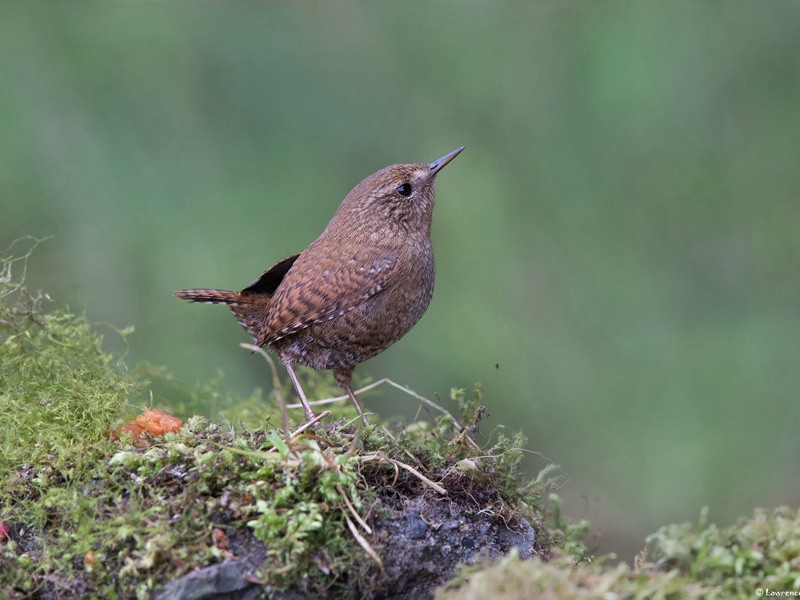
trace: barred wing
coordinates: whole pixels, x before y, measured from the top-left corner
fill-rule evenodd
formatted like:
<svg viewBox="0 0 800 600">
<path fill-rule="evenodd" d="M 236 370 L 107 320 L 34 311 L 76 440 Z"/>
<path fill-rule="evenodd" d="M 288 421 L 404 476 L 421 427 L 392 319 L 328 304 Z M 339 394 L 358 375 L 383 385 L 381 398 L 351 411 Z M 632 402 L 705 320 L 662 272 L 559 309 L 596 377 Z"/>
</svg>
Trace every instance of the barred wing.
<svg viewBox="0 0 800 600">
<path fill-rule="evenodd" d="M 315 261 L 303 255 L 286 275 L 271 301 L 266 326 L 258 340 L 259 346 L 268 345 L 317 323 L 327 321 L 350 311 L 385 288 L 396 268 L 397 254 L 389 250 L 377 248 L 361 248 L 347 260 L 325 258 Z"/>
</svg>

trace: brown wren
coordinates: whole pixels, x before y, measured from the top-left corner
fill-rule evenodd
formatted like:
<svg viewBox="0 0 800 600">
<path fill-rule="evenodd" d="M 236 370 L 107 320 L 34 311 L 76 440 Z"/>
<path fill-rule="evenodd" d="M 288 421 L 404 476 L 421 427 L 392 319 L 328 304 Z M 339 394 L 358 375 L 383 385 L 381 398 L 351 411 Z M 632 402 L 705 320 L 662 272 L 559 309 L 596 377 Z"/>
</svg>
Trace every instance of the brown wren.
<svg viewBox="0 0 800 600">
<path fill-rule="evenodd" d="M 332 369 L 336 380 L 348 394 L 366 424 L 366 420 L 351 387 L 351 376 L 355 366 L 380 353 L 407 333 L 423 315 L 432 297 L 435 274 L 433 249 L 430 238 L 436 175 L 465 148 L 461 147 L 431 163 L 391 165 L 365 178 L 348 193 L 322 234 L 304 251 L 280 261 L 239 292 L 208 289 L 177 290 L 174 294 L 177 298 L 195 302 L 228 304 L 240 323 L 260 347 L 268 346 L 275 350 L 289 374 L 310 422 L 315 416 L 292 368 L 296 363 L 319 370 Z"/>
</svg>

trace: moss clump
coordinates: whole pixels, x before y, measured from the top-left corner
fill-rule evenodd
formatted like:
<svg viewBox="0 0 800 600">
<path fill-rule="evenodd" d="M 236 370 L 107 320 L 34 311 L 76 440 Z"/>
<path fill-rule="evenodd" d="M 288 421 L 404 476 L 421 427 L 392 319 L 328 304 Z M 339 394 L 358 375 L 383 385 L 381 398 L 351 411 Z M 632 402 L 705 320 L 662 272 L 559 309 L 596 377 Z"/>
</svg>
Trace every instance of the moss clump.
<svg viewBox="0 0 800 600">
<path fill-rule="evenodd" d="M 93 476 L 98 462 L 102 462 L 112 445 L 106 438 L 111 425 L 124 414 L 126 402 L 137 387 L 118 360 L 101 349 L 102 337 L 92 331 L 85 318 L 74 315 L 42 293 L 30 294 L 23 283 L 27 254 L 21 257 L 0 257 L 0 422 L 0 518 L 14 537 L 24 538 L 30 534 L 29 524 L 45 525 L 59 506 L 68 506 L 73 522 L 88 522 L 95 517 L 91 510 L 91 500 L 79 492 L 79 483 Z M 11 542 L 0 546 L 0 595 L 13 598 L 12 589 L 30 591 L 40 562 Z M 42 543 L 39 548 L 48 561 L 51 547 Z M 80 540 L 81 526 L 71 532 L 75 540 Z M 20 517 L 26 513 L 28 518 L 21 522 Z"/>
<path fill-rule="evenodd" d="M 773 510 L 756 509 L 751 518 L 742 518 L 736 525 L 721 529 L 712 524 L 707 526 L 707 510 L 703 509 L 699 524 L 695 526 L 688 523 L 666 526 L 648 538 L 655 567 L 661 570 L 676 570 L 689 580 L 713 586 L 726 596 L 752 597 L 756 589 L 800 591 L 800 509 L 781 507 Z"/>
<path fill-rule="evenodd" d="M 642 598 L 750 598 L 771 592 L 799 592 L 800 585 L 800 510 L 783 507 L 772 510 L 756 509 L 751 519 L 742 518 L 736 525 L 722 529 L 706 524 L 706 513 L 704 509 L 699 525 L 684 524 L 666 526 L 648 538 L 649 550 L 642 551 L 634 567 L 623 564 L 612 566 L 603 561 L 581 560 L 565 555 L 548 562 L 537 559 L 522 562 L 513 554 L 500 562 L 467 571 L 437 594 L 439 600 L 463 600 L 475 598 L 496 598 L 502 600 L 529 598 L 573 599 Z"/>
<path fill-rule="evenodd" d="M 466 576 L 466 584 L 462 578 L 438 592 L 436 596 L 437 600 L 467 600 L 489 598 L 496 600 L 526 600 L 531 598 L 554 600 L 595 600 L 649 598 L 679 599 L 688 598 L 706 598 L 709 590 L 699 585 L 691 585 L 676 573 L 642 575 L 635 573 L 626 565 L 622 564 L 612 568 L 593 563 L 576 563 L 573 557 L 563 556 L 547 562 L 537 558 L 523 561 L 513 554 L 496 564 L 478 569 Z"/>
<path fill-rule="evenodd" d="M 0 491 L 14 482 L 8 482 L 21 464 L 33 469 L 40 465 L 61 465 L 85 452 L 90 452 L 109 430 L 110 424 L 120 418 L 126 401 L 135 390 L 135 385 L 120 362 L 102 349 L 102 337 L 92 330 L 84 317 L 75 315 L 43 294 L 29 294 L 21 280 L 26 257 L 0 259 L 0 416 Z M 82 466 L 77 462 L 65 470 L 70 473 Z"/>
</svg>

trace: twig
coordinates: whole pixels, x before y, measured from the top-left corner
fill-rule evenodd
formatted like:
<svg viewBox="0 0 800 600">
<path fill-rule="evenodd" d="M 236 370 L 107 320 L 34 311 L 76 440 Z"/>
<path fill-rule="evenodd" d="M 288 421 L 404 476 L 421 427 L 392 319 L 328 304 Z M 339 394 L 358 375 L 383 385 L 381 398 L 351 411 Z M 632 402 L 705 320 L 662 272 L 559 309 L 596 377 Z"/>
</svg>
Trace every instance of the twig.
<svg viewBox="0 0 800 600">
<path fill-rule="evenodd" d="M 395 475 L 390 487 L 394 487 L 396 484 L 399 478 L 400 473 L 399 472 L 399 468 L 397 464 L 393 463 L 391 463 L 394 468 L 395 472 Z"/>
<path fill-rule="evenodd" d="M 381 428 L 384 433 L 394 442 L 396 442 L 396 438 L 385 425 L 382 425 Z"/>
<path fill-rule="evenodd" d="M 466 432 L 466 427 L 462 426 L 456 418 L 447 410 L 435 402 L 425 397 L 418 394 L 409 388 L 399 384 L 388 378 L 383 378 L 354 392 L 355 395 L 359 395 L 364 392 L 372 390 L 382 385 L 387 384 L 413 397 L 422 403 L 440 412 L 448 417 L 459 432 L 463 435 L 465 440 L 475 449 L 479 449 L 479 447 Z M 343 401 L 349 399 L 348 395 L 341 396 L 309 402 L 310 405 L 324 405 Z M 286 408 L 300 408 L 301 404 L 289 404 Z"/>
<path fill-rule="evenodd" d="M 324 418 L 331 414 L 331 411 L 325 410 L 317 415 L 311 420 L 302 425 L 292 432 L 291 438 L 294 438 L 308 428 L 314 425 Z"/>
<path fill-rule="evenodd" d="M 424 483 L 442 495 L 446 495 L 447 491 L 441 486 L 423 475 L 412 466 L 395 459 L 390 458 L 380 453 L 374 453 L 376 454 L 362 456 L 361 459 L 365 461 L 374 460 L 391 463 L 396 467 L 400 467 L 408 471 L 418 478 Z"/>
<path fill-rule="evenodd" d="M 364 417 L 362 413 L 361 419 L 356 419 L 357 423 L 355 435 L 353 436 L 353 440 L 350 447 L 345 454 L 348 457 L 352 456 L 358 446 L 363 426 L 364 426 L 362 421 Z"/>
<path fill-rule="evenodd" d="M 402 448 L 405 454 L 409 456 L 417 465 L 419 467 L 424 469 L 424 466 L 420 460 L 415 456 L 406 448 Z M 386 426 L 382 425 L 382 430 L 393 442 L 397 441 L 396 435 L 395 437 Z"/>
<path fill-rule="evenodd" d="M 369 543 L 359 532 L 347 514 L 345 512 L 344 516 L 348 526 L 352 534 L 356 540 L 361 546 L 379 566 L 383 570 L 383 564 L 381 559 Z"/>
<path fill-rule="evenodd" d="M 345 395 L 313 401 L 309 401 L 309 404 L 313 406 L 325 405 L 349 400 L 349 395 Z M 353 391 L 356 396 L 366 391 L 369 391 L 385 383 L 390 380 L 385 378 L 368 385 L 358 390 Z M 287 405 L 288 409 L 302 408 L 302 404 L 296 403 Z"/>
<path fill-rule="evenodd" d="M 389 459 L 392 463 L 407 470 L 419 478 L 419 479 L 442 495 L 446 495 L 447 491 L 441 486 L 437 484 L 425 476 L 420 473 L 415 469 L 411 466 L 395 459 Z"/>
<path fill-rule="evenodd" d="M 367 534 L 372 535 L 372 529 L 368 525 L 358 514 L 345 491 L 340 484 L 336 484 L 336 488 L 339 494 L 343 499 L 345 504 L 355 519 L 359 524 L 364 529 Z"/>
</svg>

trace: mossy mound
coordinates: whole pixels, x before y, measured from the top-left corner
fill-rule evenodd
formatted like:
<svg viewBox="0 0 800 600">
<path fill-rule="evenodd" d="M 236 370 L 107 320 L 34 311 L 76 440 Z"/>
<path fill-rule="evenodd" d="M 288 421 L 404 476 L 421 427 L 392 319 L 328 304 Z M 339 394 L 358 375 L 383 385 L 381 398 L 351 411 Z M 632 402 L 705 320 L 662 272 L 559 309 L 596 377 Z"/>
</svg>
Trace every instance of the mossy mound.
<svg viewBox="0 0 800 600">
<path fill-rule="evenodd" d="M 516 474 L 523 439 L 501 437 L 488 449 L 480 449 L 450 415 L 401 427 L 359 426 L 349 407 L 337 409 L 327 421 L 298 435 L 285 435 L 277 407 L 262 428 L 223 427 L 193 416 L 179 432 L 143 441 L 110 435 L 140 399 L 147 382 L 130 376 L 119 361 L 101 350 L 101 340 L 85 320 L 41 295 L 32 296 L 11 276 L 15 261 L 2 264 L 9 276 L 0 285 L 0 361 L 4 451 L 0 483 L 0 519 L 9 531 L 0 544 L 0 596 L 11 598 L 149 598 L 160 592 L 165 597 L 212 597 L 216 593 L 281 593 L 287 591 L 329 597 L 428 596 L 454 572 L 456 564 L 480 556 L 498 558 L 514 547 L 524 555 L 548 555 L 552 535 L 545 529 L 540 501 L 549 484 L 545 478 L 521 489 Z M 473 427 L 480 413 L 480 388 L 471 400 L 456 392 Z M 323 377 L 307 372 L 309 390 L 328 385 Z M 224 570 L 231 589 L 213 588 Z"/>
<path fill-rule="evenodd" d="M 14 589 L 37 593 L 40 597 L 87 596 L 149 597 L 152 591 L 198 567 L 229 559 L 247 559 L 252 583 L 271 591 L 298 590 L 306 594 L 345 597 L 384 596 L 388 591 L 418 598 L 420 580 L 398 582 L 411 564 L 421 563 L 422 553 L 409 553 L 410 544 L 420 541 L 437 556 L 435 576 L 425 582 L 427 591 L 444 582 L 456 564 L 484 551 L 498 557 L 516 546 L 529 554 L 545 552 L 549 542 L 540 520 L 525 506 L 525 515 L 493 485 L 498 481 L 491 475 L 459 471 L 457 457 L 445 458 L 437 469 L 427 467 L 436 461 L 419 450 L 419 438 L 390 440 L 378 431 L 364 432 L 357 449 L 352 449 L 354 432 L 338 422 L 299 437 L 288 447 L 274 431 L 231 432 L 194 417 L 177 433 L 143 448 L 123 445 L 96 463 L 95 473 L 80 481 L 66 481 L 56 472 L 39 470 L 17 481 L 5 518 L 12 527 L 12 543 L 5 548 L 4 577 Z M 418 476 L 396 464 L 411 451 L 422 469 L 449 491 L 441 495 Z M 361 547 L 352 531 L 358 515 L 365 521 L 358 531 L 369 546 Z M 443 540 L 459 540 L 446 559 Z M 457 553 L 469 536 L 473 544 Z M 383 562 L 381 569 L 369 549 Z"/>
</svg>

